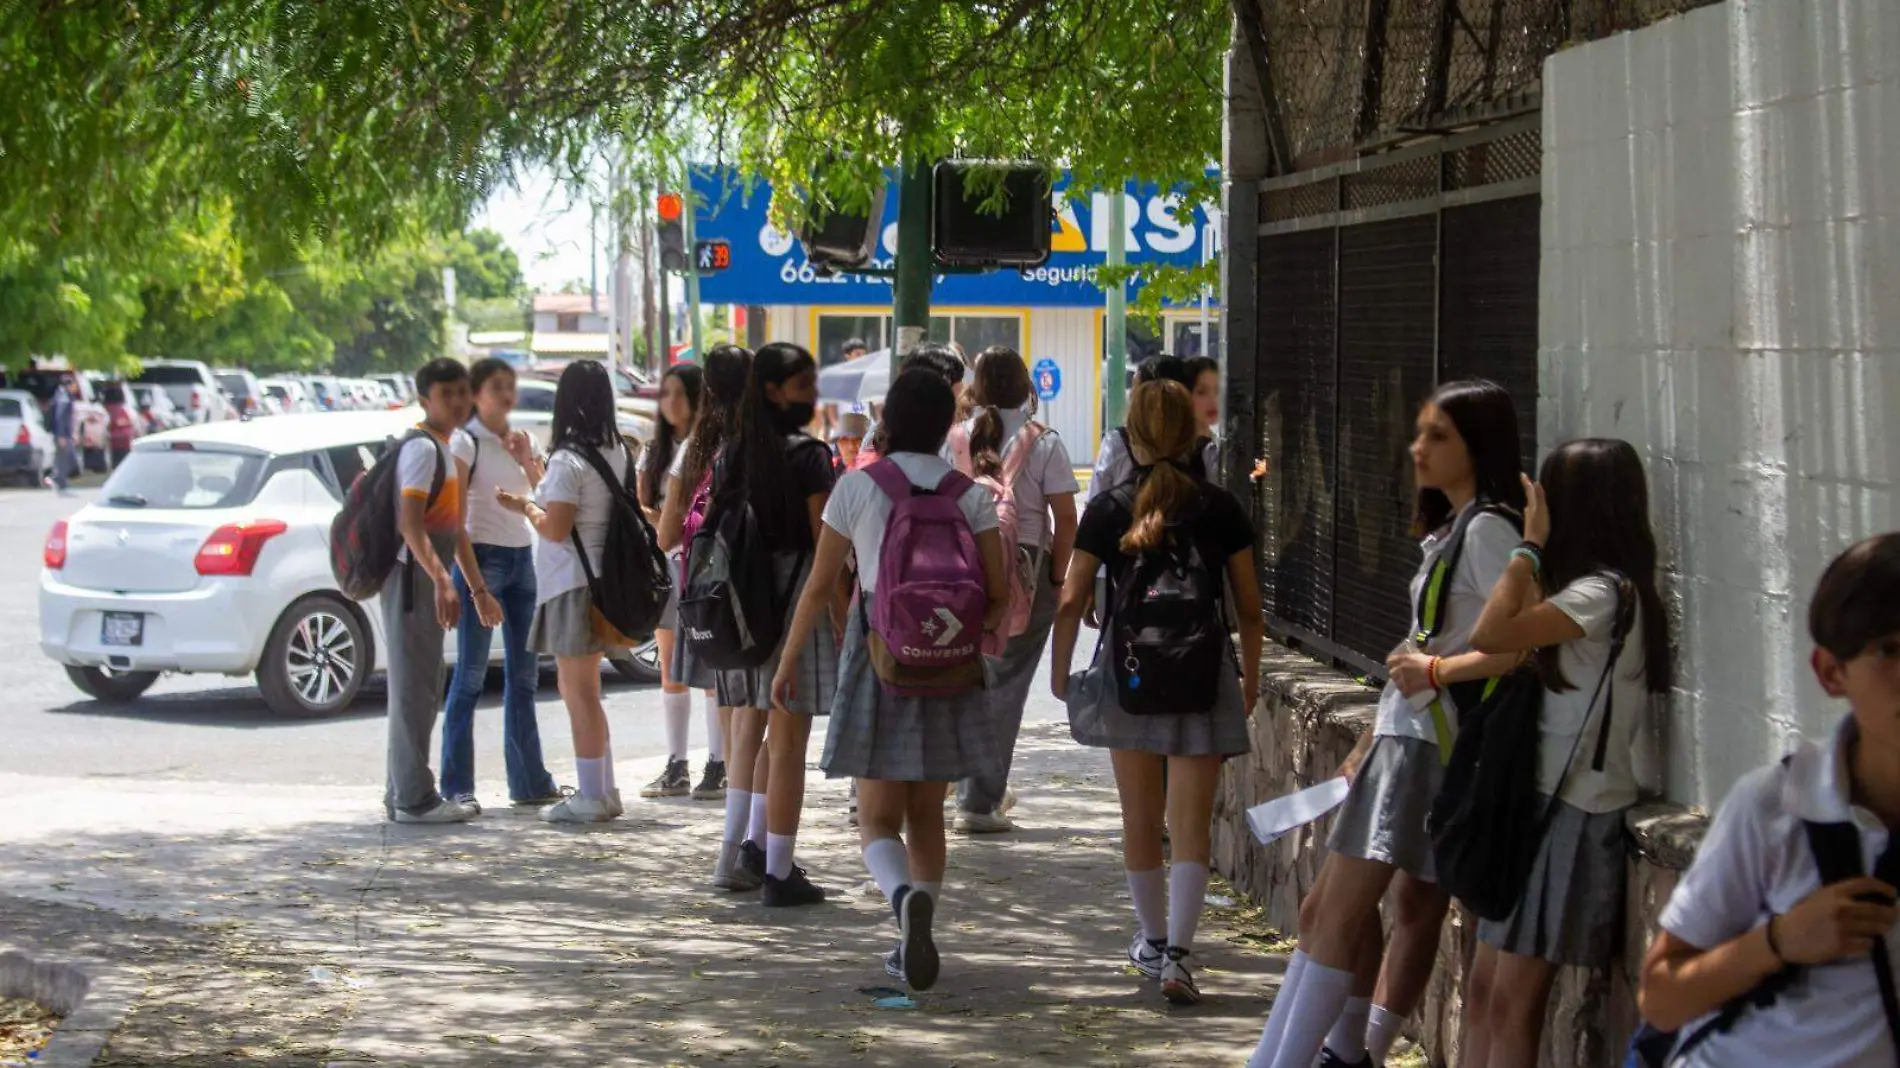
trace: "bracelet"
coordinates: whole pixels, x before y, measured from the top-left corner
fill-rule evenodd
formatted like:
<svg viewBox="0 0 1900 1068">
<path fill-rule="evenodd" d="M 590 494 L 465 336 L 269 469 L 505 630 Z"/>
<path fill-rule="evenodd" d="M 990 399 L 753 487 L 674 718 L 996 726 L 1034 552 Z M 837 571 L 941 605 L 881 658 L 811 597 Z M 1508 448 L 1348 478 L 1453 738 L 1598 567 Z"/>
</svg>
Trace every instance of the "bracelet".
<svg viewBox="0 0 1900 1068">
<path fill-rule="evenodd" d="M 1787 960 L 1780 950 L 1776 942 L 1774 924 L 1776 920 L 1781 917 L 1777 914 L 1773 914 L 1765 926 L 1765 939 L 1768 949 L 1779 962 L 1786 964 Z"/>
<path fill-rule="evenodd" d="M 1428 683 L 1434 691 L 1442 688 L 1440 684 L 1439 673 L 1441 658 L 1433 655 L 1428 661 L 1427 672 Z"/>
<path fill-rule="evenodd" d="M 471 590 L 471 598 L 479 597 L 490 593 L 489 589 L 485 586 Z"/>
<path fill-rule="evenodd" d="M 1534 576 L 1541 576 L 1541 552 L 1529 543 L 1524 543 L 1513 549 L 1508 556 L 1512 559 L 1523 558 L 1530 564 Z"/>
</svg>

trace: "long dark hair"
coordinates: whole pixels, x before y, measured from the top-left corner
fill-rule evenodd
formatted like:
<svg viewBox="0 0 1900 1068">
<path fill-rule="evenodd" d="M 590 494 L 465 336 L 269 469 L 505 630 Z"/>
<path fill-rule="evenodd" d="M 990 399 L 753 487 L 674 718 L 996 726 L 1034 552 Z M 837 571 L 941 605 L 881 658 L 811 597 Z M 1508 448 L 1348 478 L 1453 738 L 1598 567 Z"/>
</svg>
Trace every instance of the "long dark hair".
<svg viewBox="0 0 1900 1068">
<path fill-rule="evenodd" d="M 661 501 L 663 493 L 663 481 L 679 447 L 679 433 L 663 415 L 656 415 L 654 439 L 647 451 L 640 482 L 642 499 L 649 503 Z M 688 427 L 692 426 L 699 409 L 703 383 L 702 369 L 695 364 L 683 363 L 669 368 L 662 380 L 662 390 L 667 379 L 677 379 L 689 408 Z"/>
<path fill-rule="evenodd" d="M 1673 655 L 1666 614 L 1657 589 L 1658 550 L 1650 521 L 1647 482 L 1642 461 L 1633 447 L 1623 440 L 1593 438 L 1569 442 L 1552 452 L 1541 465 L 1540 480 L 1549 509 L 1550 537 L 1542 552 L 1541 583 L 1547 596 L 1584 577 L 1607 570 L 1618 571 L 1633 585 L 1642 611 L 1645 684 L 1650 693 L 1669 693 L 1673 676 Z M 1538 651 L 1539 669 L 1547 687 L 1557 693 L 1575 688 L 1558 668 L 1558 646 Z"/>
<path fill-rule="evenodd" d="M 552 437 L 554 448 L 588 446 L 603 450 L 619 441 L 613 385 L 604 363 L 592 359 L 577 359 L 568 364 L 559 378 L 555 395 Z"/>
<path fill-rule="evenodd" d="M 701 412 L 682 471 L 682 482 L 689 494 L 695 490 L 724 444 L 733 434 L 746 393 L 747 383 L 754 357 L 751 351 L 742 347 L 728 344 L 714 347 L 707 353 L 702 376 L 703 387 Z"/>
<path fill-rule="evenodd" d="M 973 470 L 977 475 L 995 477 L 1002 469 L 1003 424 L 1001 414 L 1002 409 L 1019 409 L 1033 401 L 1034 393 L 1027 367 L 1019 354 L 1006 346 L 996 345 L 986 349 L 977 357 L 972 384 L 966 395 L 976 413 L 970 437 L 970 453 Z"/>
<path fill-rule="evenodd" d="M 935 456 L 940 450 L 952 424 L 957 402 L 952 388 L 940 374 L 914 367 L 903 372 L 891 385 L 884 410 L 885 420 L 891 427 L 887 443 L 891 453 L 910 452 Z"/>
<path fill-rule="evenodd" d="M 787 454 L 786 440 L 777 423 L 778 407 L 766 395 L 767 385 L 781 386 L 803 371 L 816 369 L 816 361 L 808 350 L 792 343 L 776 342 L 761 347 L 753 357 L 747 383 L 715 477 L 713 489 L 715 507 L 732 502 L 741 494 L 752 506 L 765 532 L 780 544 L 793 548 L 809 548 L 812 536 L 806 502 L 799 496 Z"/>
<path fill-rule="evenodd" d="M 957 394 L 966 374 L 966 364 L 949 345 L 941 342 L 923 342 L 903 358 L 897 369 L 899 376 L 914 369 L 921 369 L 936 374 L 952 388 L 953 396 Z M 889 451 L 889 437 L 886 427 L 887 419 L 881 417 L 869 443 L 870 450 L 878 456 L 885 455 Z"/>
<path fill-rule="evenodd" d="M 1482 378 L 1443 383 L 1424 402 L 1437 407 L 1451 422 L 1465 444 L 1473 469 L 1479 498 L 1521 512 L 1526 502 L 1520 476 L 1524 470 L 1516 410 L 1510 394 L 1499 384 Z M 1454 517 L 1450 500 L 1440 489 L 1418 489 L 1412 533 L 1422 536 L 1440 528 Z"/>
</svg>

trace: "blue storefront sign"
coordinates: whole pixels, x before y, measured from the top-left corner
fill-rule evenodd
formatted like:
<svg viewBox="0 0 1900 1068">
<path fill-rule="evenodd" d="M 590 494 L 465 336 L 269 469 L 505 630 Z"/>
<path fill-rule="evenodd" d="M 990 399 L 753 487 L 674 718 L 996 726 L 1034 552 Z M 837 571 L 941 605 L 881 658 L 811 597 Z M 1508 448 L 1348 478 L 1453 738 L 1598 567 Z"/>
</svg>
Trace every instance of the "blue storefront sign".
<svg viewBox="0 0 1900 1068">
<path fill-rule="evenodd" d="M 1051 402 L 1059 395 L 1062 384 L 1061 369 L 1054 360 L 1044 358 L 1036 361 L 1032 368 L 1032 383 L 1039 399 L 1043 402 Z"/>
<path fill-rule="evenodd" d="M 695 170 L 695 236 L 703 241 L 726 240 L 731 246 L 730 267 L 700 277 L 700 297 L 708 303 L 774 305 L 883 305 L 892 301 L 891 282 L 887 277 L 849 273 L 822 278 L 807 261 L 801 243 L 769 222 L 770 186 L 745 183 L 730 169 Z M 933 306 L 1025 306 L 1092 307 L 1101 305 L 1105 294 L 1093 284 L 1094 273 L 1106 260 L 1110 195 L 1101 191 L 1072 202 L 1061 202 L 1058 184 L 1058 216 L 1052 225 L 1051 256 L 1045 265 L 1025 271 L 1002 269 L 986 273 L 938 275 L 931 298 Z M 1201 265 L 1214 241 L 1218 218 L 1196 207 L 1190 219 L 1174 217 L 1179 197 L 1152 187 L 1127 192 L 1125 248 L 1129 264 L 1166 263 L 1189 267 Z M 885 214 L 872 266 L 888 270 L 894 262 L 898 194 L 894 185 L 886 198 Z"/>
</svg>

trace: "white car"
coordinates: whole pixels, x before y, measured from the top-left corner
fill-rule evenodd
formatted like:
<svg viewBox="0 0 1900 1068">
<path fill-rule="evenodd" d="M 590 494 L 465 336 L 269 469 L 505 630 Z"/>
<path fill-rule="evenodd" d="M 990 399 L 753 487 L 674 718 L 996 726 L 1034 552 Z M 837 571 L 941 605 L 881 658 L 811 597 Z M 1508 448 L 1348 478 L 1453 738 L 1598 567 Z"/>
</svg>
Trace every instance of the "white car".
<svg viewBox="0 0 1900 1068">
<path fill-rule="evenodd" d="M 517 380 L 517 401 L 509 422 L 513 427 L 527 431 L 534 439 L 539 449 L 545 452 L 552 448 L 552 428 L 556 385 L 536 378 L 522 377 Z M 616 423 L 621 434 L 631 440 L 635 455 L 653 436 L 653 418 L 623 406 L 616 406 Z"/>
<path fill-rule="evenodd" d="M 370 376 L 371 380 L 380 384 L 401 404 L 411 403 L 415 400 L 413 378 L 407 375 L 391 373 L 378 373 Z"/>
<path fill-rule="evenodd" d="M 379 606 L 352 602 L 335 590 L 327 534 L 347 488 L 388 442 L 414 424 L 415 410 L 408 411 L 289 415 L 269 420 L 199 425 L 140 439 L 92 503 L 54 526 L 45 545 L 39 599 L 42 648 L 85 693 L 104 701 L 133 701 L 164 672 L 254 675 L 268 705 L 282 715 L 322 715 L 346 710 L 372 672 L 383 637 Z M 659 679 L 652 641 L 614 665 L 625 678 L 648 682 Z M 453 661 L 455 641 L 449 636 L 444 661 Z M 495 641 L 491 658 L 500 661 L 503 643 Z"/>
<path fill-rule="evenodd" d="M 310 399 L 303 383 L 293 378 L 267 378 L 259 381 L 265 396 L 276 403 L 282 415 L 312 412 L 318 410 Z"/>
<path fill-rule="evenodd" d="M 201 361 L 159 359 L 143 360 L 140 373 L 131 380 L 136 383 L 161 385 L 172 399 L 174 406 L 194 423 L 203 423 L 238 419 L 240 413 L 224 392 L 211 369 Z"/>
<path fill-rule="evenodd" d="M 12 475 L 26 485 L 38 486 L 44 476 L 51 468 L 55 452 L 55 440 L 44 423 L 41 410 L 35 397 L 25 390 L 0 390 L 0 475 Z"/>
</svg>

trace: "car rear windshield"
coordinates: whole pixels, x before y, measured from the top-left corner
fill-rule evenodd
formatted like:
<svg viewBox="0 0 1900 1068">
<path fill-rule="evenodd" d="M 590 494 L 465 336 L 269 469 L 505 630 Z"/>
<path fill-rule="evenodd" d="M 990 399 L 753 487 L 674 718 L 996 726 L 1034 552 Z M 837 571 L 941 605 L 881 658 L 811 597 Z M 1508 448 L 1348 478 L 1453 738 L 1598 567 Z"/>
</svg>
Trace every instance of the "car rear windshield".
<svg viewBox="0 0 1900 1068">
<path fill-rule="evenodd" d="M 19 419 L 25 418 L 22 407 L 16 398 L 0 398 L 0 418 Z"/>
<path fill-rule="evenodd" d="M 147 366 L 140 371 L 137 381 L 167 385 L 200 385 L 204 382 L 202 374 L 196 368 L 176 366 Z"/>
<path fill-rule="evenodd" d="M 234 374 L 220 374 L 216 376 L 221 386 L 237 397 L 249 396 L 249 387 L 245 376 Z"/>
<path fill-rule="evenodd" d="M 114 471 L 100 492 L 100 503 L 109 507 L 187 509 L 210 509 L 236 507 L 249 502 L 257 492 L 267 460 L 258 454 L 205 451 L 190 449 L 135 449 Z"/>
</svg>

